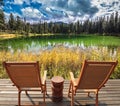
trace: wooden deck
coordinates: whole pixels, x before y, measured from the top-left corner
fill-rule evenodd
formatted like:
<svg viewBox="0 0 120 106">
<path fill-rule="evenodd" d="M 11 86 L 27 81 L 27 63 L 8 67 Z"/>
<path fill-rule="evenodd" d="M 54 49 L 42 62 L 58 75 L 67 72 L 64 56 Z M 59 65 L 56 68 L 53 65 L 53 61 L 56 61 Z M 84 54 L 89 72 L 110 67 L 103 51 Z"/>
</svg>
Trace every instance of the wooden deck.
<svg viewBox="0 0 120 106">
<path fill-rule="evenodd" d="M 67 79 L 64 83 L 63 97 L 63 101 L 58 103 L 56 103 L 52 102 L 51 81 L 49 80 L 47 80 L 47 87 L 48 95 L 46 97 L 46 105 L 43 104 L 43 101 L 42 94 L 41 94 L 38 92 L 29 92 L 29 96 L 27 96 L 23 91 L 22 96 L 22 105 L 29 105 L 49 106 L 70 106 L 70 98 L 67 97 L 68 89 L 69 85 L 69 81 Z M 99 93 L 99 106 L 120 106 L 120 79 L 115 79 L 117 80 L 109 80 L 106 84 L 106 86 L 101 89 Z M 17 104 L 18 97 L 17 93 L 17 89 L 14 85 L 13 87 L 12 84 L 10 80 L 8 79 L 0 79 L 0 106 L 16 106 Z M 95 102 L 95 95 L 91 93 L 91 97 L 87 97 L 87 94 L 80 91 L 79 91 L 78 95 L 75 96 L 75 106 L 94 106 Z"/>
</svg>

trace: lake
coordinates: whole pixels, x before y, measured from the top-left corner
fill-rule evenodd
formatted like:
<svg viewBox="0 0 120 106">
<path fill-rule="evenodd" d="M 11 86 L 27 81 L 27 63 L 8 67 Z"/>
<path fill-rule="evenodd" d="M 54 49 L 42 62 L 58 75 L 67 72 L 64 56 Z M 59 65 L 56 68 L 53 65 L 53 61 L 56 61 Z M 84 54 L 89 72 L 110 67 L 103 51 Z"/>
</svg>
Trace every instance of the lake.
<svg viewBox="0 0 120 106">
<path fill-rule="evenodd" d="M 49 38 L 51 39 L 45 38 L 45 39 L 37 37 L 24 38 L 8 40 L 3 42 L 5 47 L 6 47 L 5 49 L 13 53 L 16 51 L 21 52 L 29 52 L 27 53 L 31 52 L 36 54 L 40 52 L 41 51 L 45 50 L 49 50 L 53 48 L 54 47 L 59 46 L 57 47 L 62 46 L 63 46 L 67 48 L 72 48 L 70 49 L 75 48 L 88 49 L 92 48 L 91 49 L 97 48 L 108 47 L 106 48 L 113 50 L 111 51 L 116 51 L 120 46 L 120 39 L 119 37 L 107 36 L 78 36 L 80 37 L 66 38 Z"/>
</svg>

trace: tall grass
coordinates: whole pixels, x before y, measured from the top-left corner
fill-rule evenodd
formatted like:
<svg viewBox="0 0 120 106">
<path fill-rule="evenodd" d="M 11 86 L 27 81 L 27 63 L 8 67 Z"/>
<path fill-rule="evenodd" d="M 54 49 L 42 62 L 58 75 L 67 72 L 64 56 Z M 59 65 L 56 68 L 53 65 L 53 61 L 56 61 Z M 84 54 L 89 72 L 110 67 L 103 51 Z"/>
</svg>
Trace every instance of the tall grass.
<svg viewBox="0 0 120 106">
<path fill-rule="evenodd" d="M 119 64 L 118 62 L 117 68 L 116 68 L 114 73 L 112 74 L 111 78 L 120 78 L 120 50 L 118 49 L 114 52 L 106 47 L 98 48 L 97 47 L 85 49 L 75 47 L 75 48 L 70 49 L 60 45 L 55 47 L 51 49 L 53 50 L 46 50 L 42 51 L 37 54 L 32 53 L 15 51 L 14 53 L 10 52 L 6 52 L 5 50 L 1 51 L 0 52 L 0 59 L 1 64 L 3 61 L 39 61 L 42 73 L 45 69 L 46 70 L 48 71 L 48 75 L 46 75 L 50 78 L 53 76 L 58 75 L 62 76 L 67 79 L 69 78 L 69 71 L 72 71 L 75 75 L 76 77 L 80 72 L 80 71 L 82 64 L 85 59 L 91 60 L 102 61 L 109 61 L 118 60 Z M 7 76 L 6 72 L 2 67 L 0 70 L 0 78 L 7 78 Z"/>
</svg>

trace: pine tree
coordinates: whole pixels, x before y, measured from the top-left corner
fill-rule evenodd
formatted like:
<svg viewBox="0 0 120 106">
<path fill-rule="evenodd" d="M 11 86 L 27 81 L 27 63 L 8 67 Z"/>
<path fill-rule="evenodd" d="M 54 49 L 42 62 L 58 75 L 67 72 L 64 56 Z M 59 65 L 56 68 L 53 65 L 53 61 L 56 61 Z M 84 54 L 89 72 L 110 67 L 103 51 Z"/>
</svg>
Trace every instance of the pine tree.
<svg viewBox="0 0 120 106">
<path fill-rule="evenodd" d="M 29 36 L 30 28 L 30 23 L 27 23 L 26 26 L 26 36 Z"/>
<path fill-rule="evenodd" d="M 16 29 L 18 32 L 19 34 L 22 30 L 22 22 L 19 16 L 17 16 L 16 19 Z"/>
<path fill-rule="evenodd" d="M 114 28 L 116 34 L 117 32 L 118 34 L 118 20 L 119 22 L 118 17 L 118 12 L 116 12 L 115 14 L 114 25 L 115 30 Z"/>
<path fill-rule="evenodd" d="M 38 33 L 41 34 L 43 33 L 42 24 L 40 19 L 40 22 L 38 24 Z"/>
<path fill-rule="evenodd" d="M 8 21 L 9 25 L 9 28 L 11 31 L 15 30 L 15 21 L 14 17 L 12 13 L 10 13 L 9 22 Z"/>
<path fill-rule="evenodd" d="M 5 18 L 2 6 L 4 5 L 4 0 L 0 0 L 0 30 L 5 30 Z"/>
<path fill-rule="evenodd" d="M 108 28 L 109 26 L 108 30 L 109 28 L 109 33 L 112 34 L 110 33 L 114 33 L 114 13 L 112 13 L 110 17 L 109 24 Z"/>
<path fill-rule="evenodd" d="M 120 34 L 120 17 L 119 15 L 118 24 L 118 34 Z"/>
<path fill-rule="evenodd" d="M 0 30 L 5 30 L 5 18 L 4 13 L 1 9 L 0 11 Z"/>
</svg>

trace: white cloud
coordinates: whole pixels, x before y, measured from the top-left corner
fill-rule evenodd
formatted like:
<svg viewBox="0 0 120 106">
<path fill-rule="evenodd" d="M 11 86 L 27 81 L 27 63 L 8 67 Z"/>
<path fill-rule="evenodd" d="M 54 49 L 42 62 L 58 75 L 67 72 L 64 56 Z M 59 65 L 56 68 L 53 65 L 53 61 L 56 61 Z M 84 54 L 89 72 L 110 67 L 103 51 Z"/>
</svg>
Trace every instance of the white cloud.
<svg viewBox="0 0 120 106">
<path fill-rule="evenodd" d="M 14 4 L 22 5 L 25 1 L 26 4 L 30 4 L 30 0 L 14 0 Z"/>
<path fill-rule="evenodd" d="M 48 7 L 46 7 L 46 11 L 52 12 L 50 11 L 52 10 Z"/>
<path fill-rule="evenodd" d="M 39 20 L 42 16 L 43 16 L 39 10 L 31 7 L 27 7 L 25 8 L 24 8 L 21 10 L 24 17 L 25 17 L 30 20 L 31 19 L 35 20 L 35 18 L 38 22 Z"/>
<path fill-rule="evenodd" d="M 69 13 L 71 13 L 75 16 L 88 14 L 91 15 L 89 16 L 94 15 L 94 13 L 96 13 L 98 9 L 92 6 L 91 4 L 91 0 L 49 0 L 49 3 L 48 0 L 33 0 L 34 2 L 38 2 L 43 4 L 44 6 L 54 9 L 61 11 L 63 11 L 69 15 Z"/>
<path fill-rule="evenodd" d="M 14 4 L 23 4 L 24 0 L 14 0 Z"/>
<path fill-rule="evenodd" d="M 120 4 L 119 0 L 92 0 L 92 5 L 97 6 L 95 7 L 99 8 L 99 10 L 94 16 L 94 17 L 99 16 L 109 15 L 114 12 L 118 11 L 118 12 L 120 16 Z"/>
<path fill-rule="evenodd" d="M 41 3 L 45 0 L 33 0 L 31 1 L 37 3 Z"/>
<path fill-rule="evenodd" d="M 34 9 L 30 7 L 25 7 L 27 8 L 24 8 L 21 10 L 24 16 L 30 16 L 34 17 L 35 15 L 39 13 L 40 12 L 36 9 Z"/>
<path fill-rule="evenodd" d="M 119 0 L 49 0 L 49 3 L 48 0 L 33 0 L 34 2 L 38 2 L 43 4 L 43 5 L 47 7 L 45 11 L 45 12 L 49 14 L 50 17 L 52 17 L 52 16 L 57 18 L 61 17 L 63 18 L 64 17 L 67 18 L 69 18 L 64 15 L 63 16 L 63 17 L 62 16 L 62 14 L 58 12 L 51 11 L 51 9 L 57 10 L 59 11 L 63 11 L 63 13 L 67 14 L 67 16 L 72 17 L 76 17 L 76 19 L 82 19 L 84 20 L 88 18 L 92 18 L 93 16 L 93 18 L 97 16 L 101 16 L 108 15 L 116 11 L 120 14 L 120 4 Z M 55 16 L 53 16 L 54 14 Z M 75 20 L 74 18 L 73 20 Z"/>
<path fill-rule="evenodd" d="M 29 5 L 29 7 L 26 7 L 22 8 L 21 10 L 23 17 L 25 17 L 29 19 L 29 21 L 34 20 L 34 22 L 37 22 L 37 20 L 39 21 L 41 19 L 48 21 L 56 21 L 73 22 L 73 21 L 76 22 L 78 20 L 84 20 L 90 18 L 94 18 L 98 16 L 101 16 L 108 15 L 116 11 L 120 14 L 120 4 L 119 0 L 14 0 L 14 2 L 8 2 L 7 0 L 7 3 L 17 4 L 18 5 L 22 5 L 24 3 L 28 4 L 27 6 Z M 38 7 L 37 5 L 35 8 L 35 4 L 37 4 L 37 3 L 41 3 L 42 5 Z M 30 2 L 34 3 L 34 6 L 33 5 L 32 7 Z M 7 9 L 11 9 L 9 6 Z"/>
</svg>

